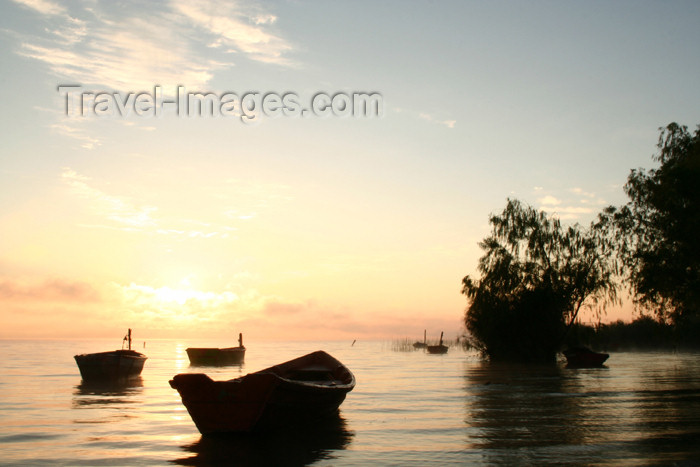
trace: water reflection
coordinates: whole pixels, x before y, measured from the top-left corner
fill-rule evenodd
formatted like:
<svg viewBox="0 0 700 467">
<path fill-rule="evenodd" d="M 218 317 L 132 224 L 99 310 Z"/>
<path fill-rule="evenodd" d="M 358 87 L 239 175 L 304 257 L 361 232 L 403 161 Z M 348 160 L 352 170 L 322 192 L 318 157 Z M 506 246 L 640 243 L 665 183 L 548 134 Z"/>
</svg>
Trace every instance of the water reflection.
<svg viewBox="0 0 700 467">
<path fill-rule="evenodd" d="M 688 446 L 693 446 L 692 458 L 700 464 L 700 390 L 700 381 L 697 377 L 698 361 L 681 360 L 672 365 L 662 367 L 650 374 L 649 368 L 645 369 L 643 376 L 649 376 L 647 384 L 631 393 L 635 402 L 632 409 L 635 415 L 635 431 L 647 434 L 631 446 L 631 450 L 644 453 L 649 458 L 656 458 L 664 462 L 682 462 L 691 457 L 676 454 L 687 450 Z"/>
<path fill-rule="evenodd" d="M 573 463 L 613 464 L 638 459 L 664 464 L 698 459 L 700 432 L 700 383 L 690 375 L 698 375 L 697 367 L 687 368 L 677 364 L 670 367 L 662 360 L 651 362 L 640 371 L 638 361 L 631 366 L 619 360 L 615 368 L 578 369 L 574 370 L 555 365 L 546 367 L 496 364 L 487 362 L 471 363 L 465 367 L 466 396 L 465 419 L 468 448 L 481 451 L 484 461 L 489 464 L 538 464 L 556 462 L 566 459 Z"/>
<path fill-rule="evenodd" d="M 469 440 L 472 447 L 480 449 L 510 449 L 515 461 L 523 457 L 512 449 L 580 442 L 585 436 L 585 432 L 569 423 L 579 417 L 580 409 L 577 399 L 561 397 L 563 384 L 562 371 L 558 366 L 529 366 L 498 364 L 483 362 L 468 369 L 466 374 L 468 398 L 466 422 L 469 426 Z M 499 458 L 491 460 L 502 462 L 507 459 Z"/>
<path fill-rule="evenodd" d="M 75 387 L 73 402 L 73 408 L 83 408 L 116 404 L 124 404 L 136 402 L 132 396 L 143 393 L 143 381 L 141 377 L 126 380 L 112 381 L 88 382 L 83 382 Z"/>
<path fill-rule="evenodd" d="M 192 368 L 204 368 L 202 369 L 211 368 L 230 368 L 237 369 L 240 373 L 245 365 L 243 362 L 239 363 L 230 363 L 210 361 L 208 362 L 196 362 L 194 363 L 190 362 L 189 367 Z"/>
<path fill-rule="evenodd" d="M 334 459 L 334 451 L 346 449 L 354 436 L 354 432 L 348 430 L 346 421 L 339 415 L 312 426 L 296 428 L 285 431 L 248 434 L 227 434 L 202 436 L 197 442 L 186 445 L 180 448 L 193 455 L 171 461 L 176 464 L 197 466 L 202 465 L 267 465 L 304 466 L 320 460 Z"/>
</svg>

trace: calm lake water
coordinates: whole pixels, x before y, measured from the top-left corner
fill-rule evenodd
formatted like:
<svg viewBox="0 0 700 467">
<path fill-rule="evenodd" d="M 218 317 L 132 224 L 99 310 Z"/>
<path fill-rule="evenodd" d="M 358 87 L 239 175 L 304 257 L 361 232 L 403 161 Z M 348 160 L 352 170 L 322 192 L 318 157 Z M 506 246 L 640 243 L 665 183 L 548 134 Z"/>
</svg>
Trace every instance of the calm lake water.
<svg viewBox="0 0 700 467">
<path fill-rule="evenodd" d="M 391 342 L 328 342 L 248 343 L 245 365 L 219 368 L 190 367 L 185 351 L 188 346 L 232 346 L 235 342 L 155 340 L 133 347 L 149 355 L 141 379 L 126 387 L 83 386 L 73 354 L 119 349 L 120 340 L 103 341 L 0 341 L 0 465 L 359 465 L 564 465 L 700 465 L 700 355 L 688 353 L 612 353 L 606 368 L 590 369 L 498 365 L 481 362 L 476 355 L 452 347 L 447 355 L 395 351 Z M 295 430 L 288 434 L 201 437 L 168 380 L 179 372 L 206 372 L 215 379 L 230 379 L 320 349 L 328 351 L 354 371 L 358 383 L 341 407 L 341 419 L 318 430 Z"/>
</svg>

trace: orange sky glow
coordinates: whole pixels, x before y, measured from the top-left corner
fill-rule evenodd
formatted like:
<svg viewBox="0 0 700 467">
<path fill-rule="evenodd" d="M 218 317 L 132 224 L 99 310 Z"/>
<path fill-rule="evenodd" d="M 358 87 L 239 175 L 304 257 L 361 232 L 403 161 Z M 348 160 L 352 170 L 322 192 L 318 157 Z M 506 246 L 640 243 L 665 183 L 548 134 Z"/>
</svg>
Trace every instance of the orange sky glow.
<svg viewBox="0 0 700 467">
<path fill-rule="evenodd" d="M 675 121 L 691 126 L 700 121 L 697 92 L 700 64 L 687 58 L 697 56 L 697 17 L 654 2 L 633 10 L 622 4 L 510 4 L 506 10 L 480 2 L 419 2 L 403 5 L 399 16 L 392 2 L 346 8 L 335 2 L 228 2 L 175 0 L 140 4 L 47 0 L 13 0 L 0 4 L 1 109 L 0 193 L 0 338 L 121 337 L 128 327 L 144 338 L 210 338 L 235 343 L 240 331 L 248 340 L 397 339 L 461 335 L 466 299 L 460 292 L 462 277 L 475 274 L 481 251 L 477 245 L 489 232 L 488 215 L 502 210 L 508 198 L 516 198 L 571 223 L 586 225 L 606 206 L 627 202 L 622 187 L 631 169 L 651 166 L 659 127 Z M 119 109 L 116 99 L 157 90 L 167 101 L 185 89 L 217 97 L 250 95 L 256 112 L 248 115 L 242 98 L 232 113 L 181 115 L 173 102 L 152 115 Z M 337 106 L 327 113 L 316 112 L 315 97 L 332 96 L 378 95 L 377 114 L 348 113 Z M 265 112 L 264 95 L 296 96 L 300 112 Z M 66 86 L 86 93 L 85 114 L 67 112 Z M 610 310 L 601 321 L 630 320 L 635 316 L 630 304 Z M 112 107 L 97 107 L 98 95 L 113 98 Z M 584 313 L 582 321 L 597 322 L 598 318 Z"/>
</svg>

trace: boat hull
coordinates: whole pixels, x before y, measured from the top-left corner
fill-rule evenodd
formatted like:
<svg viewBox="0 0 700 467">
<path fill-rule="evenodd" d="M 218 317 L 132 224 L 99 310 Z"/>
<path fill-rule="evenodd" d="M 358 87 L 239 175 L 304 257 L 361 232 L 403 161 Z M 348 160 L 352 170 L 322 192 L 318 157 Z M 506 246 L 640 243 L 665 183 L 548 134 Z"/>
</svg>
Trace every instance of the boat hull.
<svg viewBox="0 0 700 467">
<path fill-rule="evenodd" d="M 428 353 L 433 354 L 446 354 L 448 350 L 448 347 L 444 345 L 435 345 L 433 346 L 426 346 L 426 349 Z"/>
<path fill-rule="evenodd" d="M 199 431 L 203 434 L 223 432 L 245 432 L 267 430 L 311 423 L 329 416 L 336 415 L 348 392 L 354 388 L 355 378 L 347 368 L 325 352 L 319 351 L 261 371 L 228 381 L 214 381 L 206 375 L 193 373 L 175 375 L 169 384 L 180 393 L 183 402 Z"/>
<path fill-rule="evenodd" d="M 83 381 L 112 381 L 125 380 L 138 377 L 142 371 L 147 357 L 141 353 L 131 350 L 118 350 L 114 351 L 75 355 L 74 358 L 79 368 Z"/>
<path fill-rule="evenodd" d="M 240 364 L 244 363 L 245 353 L 245 347 L 234 347 L 230 348 L 187 348 L 186 351 L 191 365 L 200 366 L 220 366 Z"/>
<path fill-rule="evenodd" d="M 563 352 L 567 360 L 567 367 L 574 368 L 594 368 L 603 366 L 604 362 L 609 358 L 609 354 L 605 353 L 598 353 L 586 348 L 573 348 L 575 349 L 570 349 Z"/>
</svg>

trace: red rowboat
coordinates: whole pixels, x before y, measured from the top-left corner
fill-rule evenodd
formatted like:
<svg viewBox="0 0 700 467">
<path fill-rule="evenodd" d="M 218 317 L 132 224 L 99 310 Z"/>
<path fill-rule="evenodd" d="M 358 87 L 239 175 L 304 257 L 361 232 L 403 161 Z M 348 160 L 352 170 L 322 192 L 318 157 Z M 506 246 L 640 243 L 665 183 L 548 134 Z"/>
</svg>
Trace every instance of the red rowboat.
<svg viewBox="0 0 700 467">
<path fill-rule="evenodd" d="M 228 381 L 215 381 L 205 374 L 197 373 L 187 373 L 175 375 L 169 384 L 180 393 L 183 402 L 195 424 L 202 434 L 221 432 L 245 432 L 270 429 L 277 427 L 308 423 L 338 413 L 338 408 L 355 385 L 355 378 L 351 371 L 337 360 L 325 352 L 317 351 L 275 366 Z"/>
</svg>

